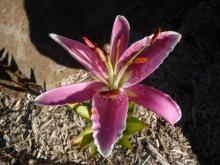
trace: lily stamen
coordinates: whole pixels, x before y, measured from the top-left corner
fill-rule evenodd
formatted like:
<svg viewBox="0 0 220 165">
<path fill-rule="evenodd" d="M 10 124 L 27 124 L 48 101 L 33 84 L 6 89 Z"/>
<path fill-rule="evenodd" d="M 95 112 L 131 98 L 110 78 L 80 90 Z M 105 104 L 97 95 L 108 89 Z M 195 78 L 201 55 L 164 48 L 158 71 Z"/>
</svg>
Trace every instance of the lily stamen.
<svg viewBox="0 0 220 165">
<path fill-rule="evenodd" d="M 100 48 L 98 47 L 96 43 L 94 43 L 87 38 L 88 37 L 83 37 L 83 40 L 86 45 L 97 53 L 102 61 L 105 62 L 106 62 L 106 57 L 104 51 Z"/>
<path fill-rule="evenodd" d="M 90 48 L 94 50 L 96 47 L 96 45 L 86 37 L 84 37 L 82 38 L 84 43 Z"/>
<path fill-rule="evenodd" d="M 156 40 L 159 35 L 161 31 L 161 28 L 158 28 L 155 33 L 154 35 L 149 42 L 149 46 L 150 45 Z"/>
<path fill-rule="evenodd" d="M 97 47 L 96 46 L 95 50 L 99 56 L 102 61 L 105 62 L 106 62 L 106 57 L 103 50 Z"/>
<path fill-rule="evenodd" d="M 139 64 L 144 63 L 146 63 L 148 60 L 148 58 L 140 57 L 138 58 L 136 58 L 133 63 Z"/>
</svg>

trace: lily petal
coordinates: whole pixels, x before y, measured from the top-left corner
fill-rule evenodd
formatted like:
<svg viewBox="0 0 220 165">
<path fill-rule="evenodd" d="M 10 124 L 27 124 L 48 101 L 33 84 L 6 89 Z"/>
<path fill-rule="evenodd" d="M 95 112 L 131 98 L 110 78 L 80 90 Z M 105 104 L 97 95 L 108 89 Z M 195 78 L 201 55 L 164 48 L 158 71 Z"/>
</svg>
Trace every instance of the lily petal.
<svg viewBox="0 0 220 165">
<path fill-rule="evenodd" d="M 138 83 L 147 77 L 155 70 L 156 70 L 163 61 L 174 48 L 181 38 L 181 34 L 171 31 L 167 31 L 165 32 L 161 32 L 157 37 L 155 41 L 138 56 L 140 62 L 135 62 L 128 67 L 127 71 L 130 75 L 127 82 L 123 84 L 123 88 L 131 86 Z M 138 41 L 130 46 L 123 54 L 121 57 L 120 61 L 120 65 L 124 65 L 132 56 L 140 50 L 148 43 L 149 43 L 153 36 L 152 34 L 151 36 L 150 36 Z"/>
<path fill-rule="evenodd" d="M 148 108 L 156 113 L 167 121 L 172 125 L 173 125 L 180 120 L 181 116 L 181 112 L 180 108 L 176 102 L 169 96 L 151 87 L 138 84 L 126 89 L 126 91 L 130 99 L 143 106 L 147 108 Z"/>
<path fill-rule="evenodd" d="M 83 82 L 81 83 L 68 85 L 50 90 L 40 95 L 35 99 L 35 103 L 42 105 L 63 105 L 69 103 L 77 103 L 82 102 L 88 100 L 92 98 L 95 92 L 104 86 L 102 83 L 93 81 L 89 81 L 87 82 Z"/>
<path fill-rule="evenodd" d="M 128 108 L 128 98 L 124 90 L 120 90 L 122 91 L 104 92 L 98 92 L 94 95 L 92 105 L 92 115 L 93 127 L 92 125 L 94 141 L 98 149 L 102 156 L 106 157 L 110 155 L 112 151 L 114 144 L 121 138 L 122 134 L 126 127 L 126 120 Z"/>
<path fill-rule="evenodd" d="M 120 16 L 120 15 L 116 17 L 113 27 L 112 31 L 110 47 L 110 51 L 112 63 L 114 64 L 116 60 L 117 52 L 118 54 L 118 60 L 119 58 L 119 57 L 127 48 L 128 43 L 129 39 L 129 35 L 130 27 L 128 22 L 124 16 Z"/>
<path fill-rule="evenodd" d="M 93 52 L 90 48 L 83 44 L 77 41 L 55 34 L 49 34 L 50 37 L 65 49 L 77 60 L 87 69 L 90 71 L 100 79 L 101 81 L 106 82 L 103 75 L 107 75 L 107 71 L 106 67 L 104 63 L 95 52 Z"/>
</svg>

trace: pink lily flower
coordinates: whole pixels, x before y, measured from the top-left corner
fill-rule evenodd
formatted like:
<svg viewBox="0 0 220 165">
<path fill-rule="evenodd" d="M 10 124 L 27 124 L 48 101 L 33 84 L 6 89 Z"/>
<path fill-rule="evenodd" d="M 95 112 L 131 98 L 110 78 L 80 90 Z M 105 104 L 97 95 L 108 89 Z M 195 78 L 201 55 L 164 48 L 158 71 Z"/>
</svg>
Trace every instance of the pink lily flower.
<svg viewBox="0 0 220 165">
<path fill-rule="evenodd" d="M 72 103 L 80 103 L 88 100 L 92 100 L 92 115 L 91 117 L 93 124 L 92 128 L 94 141 L 100 154 L 105 157 L 109 156 L 111 154 L 114 144 L 121 138 L 122 134 L 126 127 L 126 120 L 129 100 L 145 107 L 151 110 L 163 118 L 173 126 L 181 117 L 181 110 L 175 101 L 169 96 L 151 87 L 142 85 L 138 83 L 146 78 L 155 70 L 156 70 L 163 61 L 174 48 L 181 38 L 181 34 L 172 31 L 156 32 L 156 34 L 145 37 L 128 47 L 130 25 L 124 16 L 117 16 L 114 23 L 109 49 L 104 51 L 98 47 L 86 38 L 84 38 L 85 45 L 77 41 L 55 34 L 50 34 L 50 37 L 63 47 L 65 49 L 86 68 L 96 76 L 96 80 L 73 84 L 50 90 L 42 94 L 35 99 L 35 103 L 43 105 L 62 105 Z"/>
</svg>

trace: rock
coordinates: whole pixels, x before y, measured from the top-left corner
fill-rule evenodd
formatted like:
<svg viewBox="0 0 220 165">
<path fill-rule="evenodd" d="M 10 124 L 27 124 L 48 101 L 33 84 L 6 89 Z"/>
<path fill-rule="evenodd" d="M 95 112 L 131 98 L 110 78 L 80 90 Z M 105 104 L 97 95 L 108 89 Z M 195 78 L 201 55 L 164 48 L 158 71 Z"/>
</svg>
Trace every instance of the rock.
<svg viewBox="0 0 220 165">
<path fill-rule="evenodd" d="M 31 68 L 34 70 L 35 76 L 38 84 L 43 85 L 46 81 L 47 88 L 51 88 L 59 85 L 59 80 L 74 72 L 74 69 L 70 68 L 70 67 L 59 64 L 39 51 L 37 49 L 34 44 L 33 44 L 29 35 L 30 34 L 28 17 L 27 17 L 24 5 L 24 0 L 2 0 L 0 4 L 0 32 L 1 36 L 0 41 L 0 49 L 3 48 L 7 51 L 12 55 L 21 72 L 27 77 L 30 77 Z M 49 40 L 48 34 L 44 37 Z M 49 46 L 45 42 L 45 47 Z M 74 62 L 71 60 L 68 62 Z M 62 56 L 62 54 L 59 55 Z"/>
</svg>

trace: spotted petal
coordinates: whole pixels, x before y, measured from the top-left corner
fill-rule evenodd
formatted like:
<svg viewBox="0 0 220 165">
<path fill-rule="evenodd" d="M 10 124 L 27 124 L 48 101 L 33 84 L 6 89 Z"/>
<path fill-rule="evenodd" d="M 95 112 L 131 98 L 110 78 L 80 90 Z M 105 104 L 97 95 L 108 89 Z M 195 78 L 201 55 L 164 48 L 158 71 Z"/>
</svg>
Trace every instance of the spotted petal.
<svg viewBox="0 0 220 165">
<path fill-rule="evenodd" d="M 65 49 L 77 60 L 86 68 L 94 74 L 101 80 L 106 83 L 106 79 L 105 81 L 104 77 L 107 76 L 107 70 L 104 63 L 95 52 L 90 49 L 90 48 L 83 44 L 74 40 L 55 34 L 50 34 L 50 37 L 59 44 Z"/>
<path fill-rule="evenodd" d="M 151 87 L 138 84 L 126 89 L 129 99 L 130 99 L 143 106 L 153 111 L 166 120 L 172 125 L 173 125 L 177 122 L 178 122 L 181 117 L 181 111 L 179 107 L 175 101 L 169 96 Z"/>
<path fill-rule="evenodd" d="M 121 16 L 117 16 L 114 23 L 112 31 L 110 47 L 111 61 L 112 59 L 113 64 L 115 63 L 117 52 L 117 46 L 118 48 L 118 57 L 126 50 L 128 43 L 129 37 L 129 33 L 130 27 L 128 22 L 125 17 Z"/>
<path fill-rule="evenodd" d="M 141 81 L 147 77 L 155 70 L 156 70 L 163 61 L 174 48 L 181 38 L 181 34 L 177 33 L 178 32 L 166 31 L 168 32 L 163 32 L 159 34 L 154 42 L 137 57 L 139 62 L 135 63 L 135 62 L 128 67 L 127 71 L 130 75 L 127 82 L 122 86 L 124 87 L 128 87 L 133 85 Z M 130 46 L 123 54 L 120 59 L 120 65 L 124 65 L 132 56 L 140 50 L 148 43 L 149 43 L 153 36 L 152 34 L 151 36 L 150 36 L 138 41 Z"/>
<path fill-rule="evenodd" d="M 125 92 L 126 91 L 120 90 L 122 91 L 102 92 L 98 92 L 94 95 L 92 105 L 92 117 L 93 125 L 92 127 L 94 140 L 99 152 L 103 155 L 102 156 L 106 157 L 111 154 L 114 145 L 119 139 L 122 135 L 122 133 L 126 127 L 126 120 L 128 108 L 128 98 Z"/>
<path fill-rule="evenodd" d="M 100 89 L 100 88 L 104 86 L 103 84 L 98 82 L 93 81 L 90 81 L 86 82 L 75 84 L 68 85 L 50 90 L 44 93 L 43 93 L 36 98 L 35 101 L 37 104 L 46 105 L 64 105 L 62 104 L 81 102 L 91 99 L 96 91 Z"/>
</svg>

